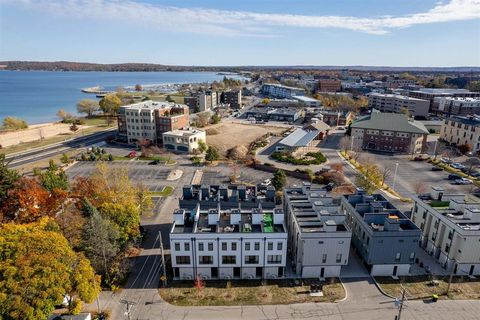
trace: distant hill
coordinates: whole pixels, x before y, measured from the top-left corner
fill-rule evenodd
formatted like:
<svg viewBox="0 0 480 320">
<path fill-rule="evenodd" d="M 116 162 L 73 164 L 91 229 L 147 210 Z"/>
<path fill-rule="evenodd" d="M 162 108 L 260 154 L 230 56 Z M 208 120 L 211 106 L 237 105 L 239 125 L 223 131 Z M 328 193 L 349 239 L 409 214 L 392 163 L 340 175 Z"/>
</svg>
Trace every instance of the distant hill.
<svg viewBox="0 0 480 320">
<path fill-rule="evenodd" d="M 62 61 L 49 62 L 29 61 L 0 61 L 0 70 L 28 70 L 51 71 L 149 71 L 212 71 L 216 72 L 223 71 L 243 71 L 274 70 L 340 70 L 345 69 L 357 71 L 372 71 L 403 72 L 407 71 L 414 72 L 480 72 L 480 67 L 471 67 L 467 66 L 453 67 L 403 67 L 381 66 L 310 66 L 306 65 L 290 66 L 178 66 L 157 64 L 139 63 L 105 64 Z"/>
</svg>

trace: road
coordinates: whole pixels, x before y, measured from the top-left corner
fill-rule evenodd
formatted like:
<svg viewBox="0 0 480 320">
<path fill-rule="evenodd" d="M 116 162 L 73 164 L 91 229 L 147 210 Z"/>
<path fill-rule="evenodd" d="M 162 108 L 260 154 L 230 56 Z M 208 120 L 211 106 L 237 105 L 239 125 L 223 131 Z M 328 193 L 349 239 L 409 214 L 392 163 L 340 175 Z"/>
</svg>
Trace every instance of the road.
<svg viewBox="0 0 480 320">
<path fill-rule="evenodd" d="M 75 148 L 87 146 L 95 144 L 105 140 L 109 136 L 114 135 L 113 129 L 108 131 L 104 131 L 62 142 L 53 144 L 43 147 L 33 149 L 22 152 L 9 155 L 5 158 L 9 161 L 8 167 L 18 167 L 28 163 L 50 158 L 50 157 L 67 152 Z"/>
</svg>

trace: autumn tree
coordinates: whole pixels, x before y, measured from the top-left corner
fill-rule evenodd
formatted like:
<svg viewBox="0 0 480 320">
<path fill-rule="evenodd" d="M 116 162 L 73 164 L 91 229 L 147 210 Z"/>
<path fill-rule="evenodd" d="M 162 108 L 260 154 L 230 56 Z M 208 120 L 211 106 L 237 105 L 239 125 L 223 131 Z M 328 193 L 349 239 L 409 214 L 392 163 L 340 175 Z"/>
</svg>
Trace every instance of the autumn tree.
<svg viewBox="0 0 480 320">
<path fill-rule="evenodd" d="M 338 162 L 330 164 L 330 168 L 336 172 L 343 173 L 343 164 L 341 162 Z"/>
<path fill-rule="evenodd" d="M 46 319 L 54 309 L 56 305 L 62 303 L 64 294 L 68 294 L 71 301 L 84 301 L 90 303 L 97 297 L 100 291 L 99 279 L 95 274 L 88 260 L 81 254 L 75 253 L 70 247 L 66 239 L 58 230 L 58 226 L 51 219 L 45 218 L 38 222 L 29 224 L 4 224 L 0 226 L 0 251 L 2 255 L 0 262 L 0 319 L 20 319 L 29 320 Z"/>
<path fill-rule="evenodd" d="M 467 143 L 460 145 L 457 146 L 457 147 L 459 151 L 462 155 L 464 155 L 470 152 L 472 149 L 471 145 Z"/>
<path fill-rule="evenodd" d="M 28 128 L 28 125 L 26 121 L 22 119 L 14 117 L 6 117 L 3 119 L 3 123 L 2 127 L 5 129 L 10 130 L 17 130 L 24 129 Z"/>
<path fill-rule="evenodd" d="M 61 120 L 63 122 L 68 122 L 73 120 L 73 115 L 70 113 L 62 109 L 59 109 L 56 114 Z"/>
<path fill-rule="evenodd" d="M 389 168 L 385 167 L 381 170 L 381 184 L 384 185 L 385 185 L 385 181 L 391 176 L 391 170 Z"/>
<path fill-rule="evenodd" d="M 97 112 L 101 109 L 98 102 L 92 99 L 83 99 L 77 103 L 77 109 L 78 113 L 82 113 L 87 115 L 87 117 L 91 117 Z"/>
<path fill-rule="evenodd" d="M 381 181 L 382 176 L 380 171 L 377 165 L 370 163 L 365 163 L 363 166 L 362 172 L 357 172 L 355 181 L 357 186 L 362 188 L 369 194 L 373 193 L 377 188 L 378 185 Z"/>
<path fill-rule="evenodd" d="M 20 174 L 16 170 L 8 169 L 8 163 L 5 158 L 5 154 L 0 154 L 0 211 L 1 209 L 1 204 L 6 200 L 8 192 L 20 178 Z"/>
<path fill-rule="evenodd" d="M 471 157 L 466 160 L 464 164 L 466 165 L 468 169 L 467 173 L 470 174 L 471 174 L 473 169 L 476 167 L 480 166 L 480 159 L 477 157 Z"/>
<path fill-rule="evenodd" d="M 136 84 L 135 87 L 135 91 L 139 92 L 143 90 L 143 88 L 141 84 Z"/>
<path fill-rule="evenodd" d="M 104 114 L 112 115 L 116 115 L 122 103 L 121 99 L 115 94 L 108 94 L 101 99 L 99 103 L 100 108 Z"/>
</svg>

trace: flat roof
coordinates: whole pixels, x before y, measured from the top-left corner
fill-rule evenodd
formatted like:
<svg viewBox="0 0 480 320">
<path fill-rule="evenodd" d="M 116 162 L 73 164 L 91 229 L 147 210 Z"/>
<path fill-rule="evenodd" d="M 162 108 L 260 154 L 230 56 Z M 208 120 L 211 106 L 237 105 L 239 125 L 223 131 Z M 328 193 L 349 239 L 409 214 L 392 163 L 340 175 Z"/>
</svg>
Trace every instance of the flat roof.
<svg viewBox="0 0 480 320">
<path fill-rule="evenodd" d="M 292 96 L 293 99 L 294 97 L 294 99 L 306 102 L 316 102 L 320 103 L 320 100 L 315 99 L 310 97 L 304 96 Z"/>
</svg>

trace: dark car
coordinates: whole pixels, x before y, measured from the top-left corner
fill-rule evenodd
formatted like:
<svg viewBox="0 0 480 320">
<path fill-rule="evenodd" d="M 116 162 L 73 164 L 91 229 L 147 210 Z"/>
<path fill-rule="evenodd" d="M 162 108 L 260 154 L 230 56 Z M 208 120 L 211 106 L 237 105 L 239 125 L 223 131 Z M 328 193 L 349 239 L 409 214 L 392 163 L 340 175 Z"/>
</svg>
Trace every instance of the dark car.
<svg viewBox="0 0 480 320">
<path fill-rule="evenodd" d="M 458 175 L 456 174 L 449 174 L 448 176 L 448 180 L 457 180 L 462 178 Z"/>
<path fill-rule="evenodd" d="M 154 160 L 148 163 L 150 165 L 158 165 L 160 162 L 161 161 L 157 159 L 155 160 Z"/>
<path fill-rule="evenodd" d="M 414 161 L 424 161 L 425 159 L 421 156 L 416 156 L 414 159 Z"/>
<path fill-rule="evenodd" d="M 437 166 L 433 166 L 431 169 L 431 171 L 443 171 L 443 168 Z"/>
<path fill-rule="evenodd" d="M 327 184 L 324 189 L 327 191 L 332 191 L 335 185 L 335 184 L 331 182 Z"/>
</svg>

